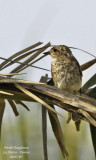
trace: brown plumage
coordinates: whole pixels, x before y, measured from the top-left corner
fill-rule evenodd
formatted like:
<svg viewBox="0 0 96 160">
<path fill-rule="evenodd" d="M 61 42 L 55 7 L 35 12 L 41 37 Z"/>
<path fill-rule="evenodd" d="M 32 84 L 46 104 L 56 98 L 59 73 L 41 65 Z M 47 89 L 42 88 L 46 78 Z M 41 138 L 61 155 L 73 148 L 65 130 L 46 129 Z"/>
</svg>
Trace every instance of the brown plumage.
<svg viewBox="0 0 96 160">
<path fill-rule="evenodd" d="M 67 46 L 61 45 L 59 45 L 54 47 L 49 51 L 51 56 L 53 60 L 51 66 L 51 71 L 54 83 L 56 87 L 61 89 L 72 93 L 76 93 L 79 92 L 80 89 L 82 84 L 82 72 L 80 68 L 80 66 L 78 62 L 74 56 L 73 56 L 71 51 Z"/>
<path fill-rule="evenodd" d="M 73 56 L 71 51 L 67 46 L 63 45 L 58 45 L 54 47 L 53 47 L 49 52 L 51 56 L 53 61 L 52 60 L 51 68 L 51 72 L 53 80 L 54 83 L 56 87 L 68 92 L 73 93 L 79 93 L 79 92 L 81 88 L 82 82 L 82 72 L 79 64 L 75 57 Z M 71 114 L 73 115 L 73 119 L 78 120 L 78 114 L 76 117 L 76 114 Z M 67 122 L 72 118 L 70 117 L 69 117 Z M 77 121 L 76 125 L 80 124 Z M 77 129 L 78 131 L 78 127 L 77 125 Z"/>
</svg>

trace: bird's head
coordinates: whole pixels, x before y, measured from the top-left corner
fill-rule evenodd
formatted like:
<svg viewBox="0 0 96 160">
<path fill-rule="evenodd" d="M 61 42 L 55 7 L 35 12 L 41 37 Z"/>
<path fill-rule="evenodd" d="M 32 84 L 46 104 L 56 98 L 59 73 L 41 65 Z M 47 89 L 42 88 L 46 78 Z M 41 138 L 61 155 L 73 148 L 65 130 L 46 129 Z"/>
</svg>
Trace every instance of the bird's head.
<svg viewBox="0 0 96 160">
<path fill-rule="evenodd" d="M 72 54 L 71 50 L 69 49 L 70 48 L 64 45 L 57 45 L 55 46 L 48 51 L 47 54 L 50 54 L 52 58 L 58 58 L 64 56 L 62 57 L 66 56 L 64 57 L 70 57 Z"/>
</svg>

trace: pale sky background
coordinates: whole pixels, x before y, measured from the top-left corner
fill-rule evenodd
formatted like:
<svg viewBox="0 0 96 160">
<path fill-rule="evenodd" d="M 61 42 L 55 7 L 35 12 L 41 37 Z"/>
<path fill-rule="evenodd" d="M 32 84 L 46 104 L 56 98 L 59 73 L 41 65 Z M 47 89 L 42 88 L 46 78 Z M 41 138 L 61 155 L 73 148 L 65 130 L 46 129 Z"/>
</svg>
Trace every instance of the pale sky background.
<svg viewBox="0 0 96 160">
<path fill-rule="evenodd" d="M 96 57 L 96 0 L 40 0 L 0 0 L 0 57 L 4 57 L 6 58 L 15 53 L 39 41 L 46 43 L 50 42 L 55 45 L 58 44 L 63 44 L 69 46 L 77 47 L 85 50 L 95 55 Z M 47 73 L 51 76 L 50 72 L 43 71 L 38 69 L 30 68 L 28 70 L 22 71 L 27 73 L 24 78 L 30 80 L 39 81 L 41 76 Z M 80 64 L 82 64 L 92 59 L 92 57 L 80 51 L 76 50 L 72 50 L 73 54 L 78 60 Z M 83 84 L 96 72 L 96 64 L 89 69 L 83 72 Z M 48 69 L 52 68 L 51 67 L 51 57 L 46 57 L 35 65 Z M 11 71 L 7 69 L 3 72 L 8 73 Z M 10 111 L 7 107 L 7 112 L 10 113 Z M 90 155 L 88 160 L 90 160 Z M 1 59 L 0 62 L 1 64 Z M 10 115 L 13 116 L 15 115 Z"/>
<path fill-rule="evenodd" d="M 50 41 L 53 44 L 63 44 L 80 48 L 92 53 L 96 56 L 96 25 L 95 21 L 96 17 L 96 2 L 95 0 L 89 1 L 91 0 L 70 0 L 34 0 L 0 0 L 0 52 L 0 56 L 5 57 L 7 57 L 18 51 L 35 43 L 39 41 L 46 43 Z M 93 58 L 85 53 L 83 53 L 77 50 L 72 50 L 74 55 L 78 60 L 80 64 L 82 64 Z M 28 74 L 27 78 L 33 80 L 39 81 L 40 76 L 46 73 L 41 70 L 35 69 L 30 68 L 29 71 L 30 74 Z M 95 71 L 96 65 L 95 65 L 90 68 L 90 69 L 85 71 L 83 74 L 83 83 L 93 75 Z M 51 65 L 51 57 L 47 57 L 37 64 L 36 65 L 49 69 Z M 5 71 L 9 73 L 9 70 Z"/>
</svg>

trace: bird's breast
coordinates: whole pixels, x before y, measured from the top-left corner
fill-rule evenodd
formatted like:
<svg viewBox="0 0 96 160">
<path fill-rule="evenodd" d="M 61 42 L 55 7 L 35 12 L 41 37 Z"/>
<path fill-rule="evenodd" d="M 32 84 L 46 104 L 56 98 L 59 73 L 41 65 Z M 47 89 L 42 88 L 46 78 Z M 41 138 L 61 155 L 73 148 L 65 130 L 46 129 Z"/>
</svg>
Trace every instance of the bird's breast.
<svg viewBox="0 0 96 160">
<path fill-rule="evenodd" d="M 80 90 L 82 81 L 81 79 L 82 79 L 80 74 L 78 66 L 77 67 L 76 62 L 75 64 L 73 60 L 73 62 L 71 61 L 66 61 L 61 59 L 57 60 L 56 59 L 52 61 L 51 67 L 51 71 L 54 83 L 56 87 L 70 92 L 78 92 Z"/>
</svg>

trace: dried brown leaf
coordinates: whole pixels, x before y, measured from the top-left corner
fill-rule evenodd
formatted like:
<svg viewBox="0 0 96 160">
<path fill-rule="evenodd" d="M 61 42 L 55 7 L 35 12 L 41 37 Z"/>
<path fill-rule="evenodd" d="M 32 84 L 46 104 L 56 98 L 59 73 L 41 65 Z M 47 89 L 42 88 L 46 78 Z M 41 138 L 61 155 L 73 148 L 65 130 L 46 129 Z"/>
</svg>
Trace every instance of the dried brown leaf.
<svg viewBox="0 0 96 160">
<path fill-rule="evenodd" d="M 27 108 L 27 104 L 26 106 L 22 101 L 15 101 L 16 104 L 19 104 L 29 111 L 30 111 L 28 107 Z"/>
<path fill-rule="evenodd" d="M 92 65 L 96 63 L 96 59 L 94 59 L 82 65 L 81 66 L 81 70 L 83 71 L 87 69 L 92 66 Z"/>
<path fill-rule="evenodd" d="M 48 156 L 47 145 L 47 110 L 42 104 L 42 128 L 43 140 L 43 144 L 44 156 L 44 160 L 48 160 Z"/>
<path fill-rule="evenodd" d="M 37 46 L 43 44 L 40 42 L 37 43 L 24 49 L 16 53 L 11 56 L 6 60 L 2 63 L 0 64 L 0 68 L 1 70 L 3 66 L 4 67 L 8 62 L 12 60 L 16 57 L 34 48 L 37 47 Z"/>
<path fill-rule="evenodd" d="M 4 77 L 0 77 L 0 83 L 28 83 L 26 84 L 30 83 L 33 84 L 31 83 L 38 84 L 43 84 L 45 83 L 36 82 L 23 80 L 23 79 L 10 78 Z"/>
<path fill-rule="evenodd" d="M 31 99 L 34 99 L 38 102 L 44 106 L 48 109 L 57 114 L 63 117 L 63 116 L 56 111 L 49 105 L 38 97 L 26 89 L 21 86 L 17 84 L 15 84 L 16 87 L 29 96 L 33 98 Z"/>
<path fill-rule="evenodd" d="M 11 95 L 12 95 L 14 94 L 3 91 L 0 90 L 0 94 Z"/>
<path fill-rule="evenodd" d="M 19 72 L 23 70 L 29 66 L 29 65 L 33 65 L 29 63 L 33 60 L 44 51 L 49 47 L 50 47 L 51 44 L 49 43 L 47 44 L 36 52 L 36 53 L 29 58 L 25 61 L 24 60 L 25 67 L 22 67 L 22 65 L 19 65 L 19 66 L 15 68 L 16 69 L 11 72 Z M 43 58 L 43 57 L 42 56 L 42 58 Z"/>
<path fill-rule="evenodd" d="M 79 109 L 79 113 L 82 113 L 87 119 L 87 123 L 89 120 L 89 123 L 96 127 L 96 121 L 92 118 L 93 117 L 89 115 L 91 114 L 87 114 L 89 113 L 81 109 Z"/>
<path fill-rule="evenodd" d="M 27 74 L 25 73 L 9 73 L 7 74 L 0 74 L 0 76 L 11 76 L 18 75 Z"/>
<path fill-rule="evenodd" d="M 68 155 L 69 156 L 67 151 L 65 147 L 63 135 L 60 123 L 58 118 L 56 114 L 50 111 L 48 111 L 51 124 L 54 134 L 59 145 L 62 152 L 64 159 L 66 155 L 67 159 L 68 159 Z M 51 106 L 55 109 L 53 106 L 53 105 Z"/>
<path fill-rule="evenodd" d="M 42 104 L 42 128 L 43 140 L 43 144 L 44 156 L 44 160 L 48 160 L 48 156 L 47 143 L 47 110 Z M 46 75 L 41 77 L 40 80 L 40 82 L 47 83 L 48 78 L 48 74 L 46 74 Z"/>
<path fill-rule="evenodd" d="M 16 116 L 20 115 L 19 114 L 17 110 L 17 108 L 14 102 L 15 101 L 9 100 L 8 101 L 15 115 Z"/>
</svg>

